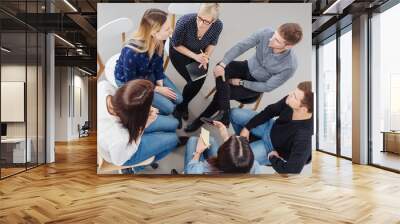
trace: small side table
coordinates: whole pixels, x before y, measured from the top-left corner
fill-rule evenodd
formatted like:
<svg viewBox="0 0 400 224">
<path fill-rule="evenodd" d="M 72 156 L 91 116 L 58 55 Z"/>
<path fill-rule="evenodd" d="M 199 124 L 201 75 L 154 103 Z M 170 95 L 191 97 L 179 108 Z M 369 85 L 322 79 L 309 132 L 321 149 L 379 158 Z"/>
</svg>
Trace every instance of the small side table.
<svg viewBox="0 0 400 224">
<path fill-rule="evenodd" d="M 380 133 L 383 133 L 383 148 L 382 152 L 389 152 L 393 153 L 400 154 L 400 131 L 384 131 Z"/>
</svg>

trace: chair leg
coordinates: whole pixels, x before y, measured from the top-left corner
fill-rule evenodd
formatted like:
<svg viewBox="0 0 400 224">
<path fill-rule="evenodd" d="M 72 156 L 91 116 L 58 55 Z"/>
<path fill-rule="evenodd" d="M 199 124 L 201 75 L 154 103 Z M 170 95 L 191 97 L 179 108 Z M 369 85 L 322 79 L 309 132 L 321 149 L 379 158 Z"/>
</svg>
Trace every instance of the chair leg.
<svg viewBox="0 0 400 224">
<path fill-rule="evenodd" d="M 103 72 L 105 68 L 105 65 L 104 65 L 100 56 L 98 52 L 97 53 L 97 63 L 99 67 L 99 69 L 97 73 L 97 78 L 101 77 L 100 76 Z"/>
<path fill-rule="evenodd" d="M 122 45 L 124 45 L 124 44 L 126 40 L 126 34 L 127 33 L 123 32 L 122 31 L 121 38 Z"/>
<path fill-rule="evenodd" d="M 255 111 L 257 110 L 263 96 L 262 93 L 257 100 L 253 108 L 254 112 Z"/>
<path fill-rule="evenodd" d="M 207 95 L 205 98 L 206 99 L 210 97 L 210 96 L 216 92 L 216 87 L 214 87 Z"/>
<path fill-rule="evenodd" d="M 164 72 L 165 72 L 168 66 L 169 62 L 169 56 L 167 56 L 164 62 L 163 67 Z"/>
</svg>

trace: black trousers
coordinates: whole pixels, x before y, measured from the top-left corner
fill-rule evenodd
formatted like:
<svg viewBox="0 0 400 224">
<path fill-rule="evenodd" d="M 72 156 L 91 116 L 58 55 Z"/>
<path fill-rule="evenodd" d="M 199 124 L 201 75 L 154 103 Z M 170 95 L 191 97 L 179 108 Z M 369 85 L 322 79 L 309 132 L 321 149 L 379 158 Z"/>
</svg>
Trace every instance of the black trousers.
<svg viewBox="0 0 400 224">
<path fill-rule="evenodd" d="M 214 96 L 212 101 L 199 117 L 210 117 L 214 114 L 219 110 L 224 110 L 226 111 L 230 109 L 230 100 L 235 100 L 239 101 L 259 97 L 260 93 L 246 88 L 242 86 L 235 86 L 228 83 L 229 79 L 238 78 L 244 80 L 252 81 L 256 81 L 250 74 L 247 61 L 233 61 L 227 65 L 225 69 L 225 80 L 224 82 L 221 76 L 216 79 L 216 93 Z"/>
<path fill-rule="evenodd" d="M 189 74 L 186 68 L 186 65 L 191 63 L 195 61 L 195 60 L 184 55 L 175 50 L 172 46 L 170 46 L 169 51 L 169 55 L 171 62 L 180 75 L 186 80 L 187 84 L 184 86 L 182 96 L 183 94 L 183 100 L 181 104 L 177 105 L 177 110 L 184 111 L 182 110 L 187 110 L 188 106 L 190 102 L 198 93 L 203 85 L 205 81 L 206 77 L 197 80 L 193 82 L 191 79 Z"/>
</svg>

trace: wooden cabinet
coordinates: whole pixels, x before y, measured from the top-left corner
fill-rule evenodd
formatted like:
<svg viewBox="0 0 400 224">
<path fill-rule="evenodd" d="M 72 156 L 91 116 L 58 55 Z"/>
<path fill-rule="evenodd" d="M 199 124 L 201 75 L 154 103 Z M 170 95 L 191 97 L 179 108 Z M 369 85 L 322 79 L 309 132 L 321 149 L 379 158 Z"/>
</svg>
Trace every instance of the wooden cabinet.
<svg viewBox="0 0 400 224">
<path fill-rule="evenodd" d="M 382 132 L 383 134 L 383 152 L 390 152 L 400 154 L 400 132 L 398 131 L 396 132 Z"/>
</svg>

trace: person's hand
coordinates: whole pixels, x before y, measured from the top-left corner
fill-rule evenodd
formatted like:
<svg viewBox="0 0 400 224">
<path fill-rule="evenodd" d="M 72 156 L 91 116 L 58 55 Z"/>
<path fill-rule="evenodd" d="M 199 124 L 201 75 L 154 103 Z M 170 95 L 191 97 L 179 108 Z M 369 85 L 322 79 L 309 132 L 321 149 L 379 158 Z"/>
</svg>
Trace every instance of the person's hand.
<svg viewBox="0 0 400 224">
<path fill-rule="evenodd" d="M 218 121 L 213 120 L 213 125 L 217 127 L 219 132 L 223 140 L 226 141 L 229 137 L 228 131 L 226 127 L 222 122 Z"/>
<path fill-rule="evenodd" d="M 225 75 L 225 68 L 220 65 L 217 65 L 214 69 L 214 76 L 217 77 L 223 76 L 222 77 Z"/>
<path fill-rule="evenodd" d="M 199 136 L 197 143 L 196 150 L 195 152 L 200 155 L 201 154 L 210 146 L 205 144 L 203 139 L 200 137 Z"/>
<path fill-rule="evenodd" d="M 157 114 L 159 114 L 159 109 L 152 106 L 151 105 L 151 110 L 155 112 Z"/>
<path fill-rule="evenodd" d="M 145 127 L 146 128 L 157 119 L 159 110 L 158 109 L 151 106 L 149 114 Z"/>
<path fill-rule="evenodd" d="M 194 55 L 193 59 L 199 63 L 202 64 L 208 64 L 208 58 L 204 53 L 200 53 L 198 54 L 194 54 Z"/>
<path fill-rule="evenodd" d="M 232 85 L 237 86 L 241 85 L 240 84 L 241 79 L 233 78 L 235 79 L 229 79 L 229 83 Z"/>
<path fill-rule="evenodd" d="M 207 63 L 201 63 L 199 66 L 199 68 L 204 67 L 205 70 L 207 70 L 207 68 L 209 61 L 209 56 L 206 52 L 205 54 L 201 49 L 201 54 L 204 59 L 206 62 Z"/>
<path fill-rule="evenodd" d="M 205 64 L 201 64 L 200 63 L 199 68 L 204 67 L 205 70 L 207 70 L 208 63 L 207 65 L 207 63 Z"/>
<path fill-rule="evenodd" d="M 280 157 L 279 153 L 275 150 L 271 151 L 267 156 L 269 160 L 272 156 L 278 157 L 276 158 L 281 158 L 282 159 L 282 157 Z"/>
<path fill-rule="evenodd" d="M 176 94 L 171 88 L 160 86 L 156 86 L 155 91 L 168 98 L 174 100 L 176 100 Z"/>
<path fill-rule="evenodd" d="M 248 141 L 249 139 L 250 132 L 247 128 L 243 128 L 240 133 L 240 136 L 245 137 Z"/>
</svg>

